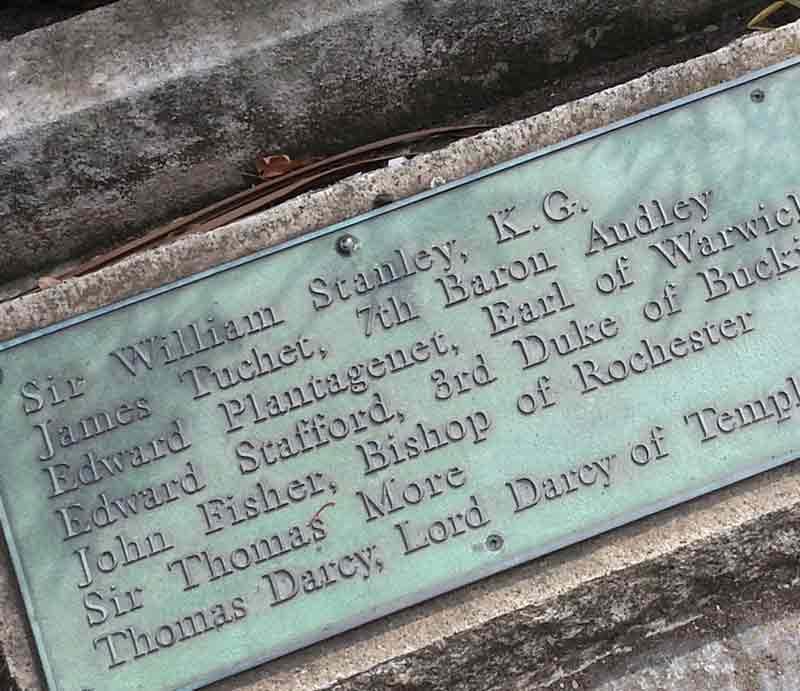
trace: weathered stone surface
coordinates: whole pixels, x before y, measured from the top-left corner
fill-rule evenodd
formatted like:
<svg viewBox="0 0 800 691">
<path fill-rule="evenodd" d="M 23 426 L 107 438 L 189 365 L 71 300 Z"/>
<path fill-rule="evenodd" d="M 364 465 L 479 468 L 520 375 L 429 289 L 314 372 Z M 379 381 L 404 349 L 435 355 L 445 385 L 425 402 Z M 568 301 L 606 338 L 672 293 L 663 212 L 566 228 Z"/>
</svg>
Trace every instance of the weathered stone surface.
<svg viewBox="0 0 800 691">
<path fill-rule="evenodd" d="M 719 590 L 689 603 L 688 610 L 631 626 L 632 637 L 623 629 L 603 646 L 594 646 L 591 657 L 576 667 L 562 667 L 542 684 L 538 684 L 530 673 L 517 676 L 488 691 L 526 691 L 537 686 L 541 688 L 593 691 L 684 691 L 690 688 L 696 691 L 794 691 L 800 687 L 800 661 L 797 654 L 800 634 L 800 576 L 788 565 L 766 581 L 759 580 L 733 591 L 724 585 Z"/>
<path fill-rule="evenodd" d="M 219 690 L 284 691 L 302 689 L 483 689 L 505 685 L 513 675 L 528 678 L 529 688 L 597 658 L 627 636 L 646 635 L 700 601 L 724 600 L 754 583 L 784 582 L 797 568 L 800 545 L 800 474 L 795 466 L 788 466 L 431 601 L 213 686 Z M 401 197 L 429 188 L 433 177 L 453 179 L 800 53 L 800 24 L 766 35 L 749 38 L 719 52 L 657 72 L 611 90 L 457 144 L 397 168 L 355 178 L 323 191 L 306 195 L 273 210 L 208 235 L 185 238 L 169 246 L 134 257 L 98 273 L 1 306 L 0 329 L 6 338 L 139 292 L 309 230 L 322 227 L 369 209 L 376 194 L 388 190 Z M 14 580 L 4 556 L 0 574 L 0 643 L 21 689 L 42 689 Z"/>
<path fill-rule="evenodd" d="M 800 667 L 797 656 L 800 616 L 792 607 L 798 599 L 798 589 L 794 588 L 791 593 L 795 598 L 784 604 L 789 612 L 773 620 L 744 626 L 739 630 L 723 633 L 718 640 L 711 640 L 695 645 L 694 637 L 683 632 L 677 636 L 655 654 L 650 654 L 635 668 L 621 675 L 590 686 L 579 683 L 575 688 L 591 688 L 597 691 L 681 691 L 690 687 L 698 691 L 793 691 L 800 687 Z M 745 603 L 745 607 L 752 607 L 751 603 Z"/>
<path fill-rule="evenodd" d="M 0 282 L 91 252 L 175 217 L 242 187 L 243 175 L 260 152 L 322 153 L 428 124 L 450 111 L 474 110 L 586 62 L 622 55 L 633 48 L 710 23 L 724 10 L 757 6 L 757 0 L 593 2 L 588 0 L 503 2 L 455 1 L 421 3 L 410 0 L 346 0 L 261 2 L 257 0 L 122 0 L 107 7 L 0 43 L 0 215 L 5 239 L 0 248 Z"/>
</svg>

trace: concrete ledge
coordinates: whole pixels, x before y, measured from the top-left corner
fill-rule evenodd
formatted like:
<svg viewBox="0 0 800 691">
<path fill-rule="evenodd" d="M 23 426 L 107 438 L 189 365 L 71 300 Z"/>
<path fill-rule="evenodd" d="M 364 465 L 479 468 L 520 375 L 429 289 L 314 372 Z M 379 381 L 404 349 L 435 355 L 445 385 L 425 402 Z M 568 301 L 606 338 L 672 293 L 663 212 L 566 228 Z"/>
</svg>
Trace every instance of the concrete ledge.
<svg viewBox="0 0 800 691">
<path fill-rule="evenodd" d="M 5 240 L 0 247 L 0 283 L 103 248 L 240 189 L 258 153 L 276 151 L 324 153 L 439 121 L 448 113 L 474 111 L 580 65 L 614 57 L 716 20 L 726 10 L 756 7 L 759 0 L 701 0 L 612 2 L 519 0 L 514 2 L 383 0 L 272 1 L 250 0 L 122 0 L 104 8 L 0 44 L 0 185 L 0 216 Z"/>
<path fill-rule="evenodd" d="M 796 571 L 800 550 L 800 470 L 793 464 L 428 602 L 215 685 L 217 691 L 240 689 L 255 691 L 393 689 L 483 689 L 500 686 L 510 674 L 525 675 L 531 686 L 551 683 L 613 649 L 616 637 L 644 635 L 667 625 L 695 603 L 731 597 L 746 584 L 783 582 Z M 161 249 L 139 255 L 97 273 L 0 306 L 0 332 L 4 339 L 109 303 L 310 230 L 368 211 L 377 192 L 389 192 L 401 198 L 428 188 L 434 176 L 450 180 L 779 61 L 800 52 L 800 23 L 769 34 L 751 37 L 703 58 L 655 72 L 629 83 L 421 157 L 404 166 L 350 179 L 329 189 L 303 196 L 268 212 L 203 236 L 188 237 Z M 4 555 L 0 567 L 0 643 L 20 689 L 43 689 L 14 579 Z"/>
</svg>

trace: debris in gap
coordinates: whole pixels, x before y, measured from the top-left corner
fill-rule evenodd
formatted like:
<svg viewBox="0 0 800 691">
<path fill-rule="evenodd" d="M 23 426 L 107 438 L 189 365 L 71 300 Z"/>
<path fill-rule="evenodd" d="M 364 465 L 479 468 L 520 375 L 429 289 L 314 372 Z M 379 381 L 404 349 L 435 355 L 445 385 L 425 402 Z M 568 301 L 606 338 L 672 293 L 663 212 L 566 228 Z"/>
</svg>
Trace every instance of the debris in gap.
<svg viewBox="0 0 800 691">
<path fill-rule="evenodd" d="M 54 276 L 39 278 L 39 289 L 51 287 L 66 279 L 88 274 L 140 251 L 167 243 L 186 235 L 208 232 L 278 204 L 309 190 L 334 183 L 354 174 L 372 171 L 392 163 L 400 164 L 412 155 L 441 148 L 443 140 L 450 141 L 477 134 L 488 128 L 484 125 L 467 125 L 426 129 L 391 137 L 324 158 L 293 159 L 283 154 L 261 157 L 255 164 L 264 181 L 211 205 L 148 232 L 142 236 L 95 257 L 77 267 Z"/>
<path fill-rule="evenodd" d="M 61 283 L 62 279 L 56 277 L 48 276 L 43 276 L 38 279 L 37 283 L 38 287 L 42 290 L 50 288 L 55 286 Z"/>
<path fill-rule="evenodd" d="M 769 31 L 779 27 L 783 24 L 794 20 L 797 17 L 787 18 L 785 22 L 779 22 L 778 24 L 768 23 L 766 20 L 778 13 L 780 20 L 780 15 L 786 14 L 786 10 L 788 10 L 790 6 L 800 10 L 800 0 L 778 0 L 768 6 L 754 17 L 748 24 L 748 29 L 759 31 Z"/>
<path fill-rule="evenodd" d="M 293 160 L 288 155 L 282 154 L 262 157 L 257 160 L 256 165 L 259 177 L 265 180 L 280 177 L 291 171 L 299 169 L 321 160 L 319 157 L 313 158 Z"/>
</svg>

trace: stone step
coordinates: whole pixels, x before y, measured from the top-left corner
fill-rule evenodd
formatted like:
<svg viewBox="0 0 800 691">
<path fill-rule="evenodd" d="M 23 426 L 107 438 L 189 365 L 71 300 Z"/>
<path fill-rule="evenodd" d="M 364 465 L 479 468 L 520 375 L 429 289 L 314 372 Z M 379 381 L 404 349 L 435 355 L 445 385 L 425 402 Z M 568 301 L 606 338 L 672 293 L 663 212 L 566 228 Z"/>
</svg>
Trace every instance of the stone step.
<svg viewBox="0 0 800 691">
<path fill-rule="evenodd" d="M 0 43 L 0 218 L 4 236 L 0 249 L 0 284 L 104 249 L 245 187 L 256 155 L 272 152 L 323 154 L 479 111 L 569 74 L 710 25 L 718 26 L 731 13 L 743 20 L 759 6 L 758 0 L 702 0 L 611 2 L 521 0 L 517 2 L 375 0 L 264 2 L 253 0 L 124 0 Z"/>
</svg>

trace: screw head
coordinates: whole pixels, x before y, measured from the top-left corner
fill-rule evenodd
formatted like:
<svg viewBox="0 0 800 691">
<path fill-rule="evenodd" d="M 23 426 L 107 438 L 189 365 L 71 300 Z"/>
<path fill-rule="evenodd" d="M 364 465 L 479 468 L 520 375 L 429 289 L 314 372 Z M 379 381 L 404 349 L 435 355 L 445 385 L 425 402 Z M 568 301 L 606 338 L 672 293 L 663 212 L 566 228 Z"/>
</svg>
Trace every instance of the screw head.
<svg viewBox="0 0 800 691">
<path fill-rule="evenodd" d="M 339 253 L 344 256 L 349 256 L 356 252 L 359 246 L 358 240 L 352 235 L 348 233 L 339 237 L 336 243 L 336 248 Z"/>
<path fill-rule="evenodd" d="M 751 92 L 750 97 L 752 101 L 756 103 L 762 103 L 765 99 L 765 94 L 763 90 L 759 89 L 755 89 L 755 90 Z"/>
<path fill-rule="evenodd" d="M 497 534 L 491 534 L 486 539 L 486 548 L 490 551 L 499 551 L 503 547 L 504 541 L 501 535 Z"/>
</svg>

